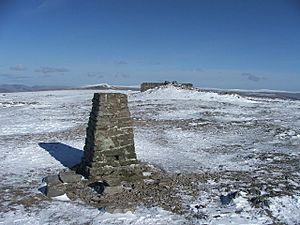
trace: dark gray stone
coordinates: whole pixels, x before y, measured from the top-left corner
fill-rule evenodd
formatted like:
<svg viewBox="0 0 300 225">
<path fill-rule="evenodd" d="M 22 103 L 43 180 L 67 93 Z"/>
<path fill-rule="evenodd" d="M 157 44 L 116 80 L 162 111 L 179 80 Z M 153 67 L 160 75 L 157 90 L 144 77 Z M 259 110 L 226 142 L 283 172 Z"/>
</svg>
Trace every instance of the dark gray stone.
<svg viewBox="0 0 300 225">
<path fill-rule="evenodd" d="M 221 195 L 220 198 L 221 202 L 223 205 L 227 205 L 231 203 L 233 199 L 237 197 L 238 193 L 237 190 L 236 192 L 232 192 L 226 195 L 227 196 Z"/>
<path fill-rule="evenodd" d="M 99 194 L 103 194 L 104 191 L 106 187 L 107 186 L 109 185 L 105 182 L 95 182 L 88 185 L 90 187 Z"/>
<path fill-rule="evenodd" d="M 44 178 L 43 177 L 43 182 L 46 182 L 48 186 L 49 185 L 54 186 L 54 185 L 58 185 L 62 183 L 61 180 L 60 180 L 58 175 L 50 175 L 48 176 Z"/>
<path fill-rule="evenodd" d="M 248 190 L 248 193 L 252 195 L 257 196 L 261 194 L 261 192 L 258 188 L 254 187 L 252 187 L 252 188 Z"/>
<path fill-rule="evenodd" d="M 78 174 L 74 173 L 76 172 L 70 171 L 61 171 L 58 176 L 59 176 L 60 180 L 64 183 L 77 183 L 82 181 L 82 175 Z"/>
<path fill-rule="evenodd" d="M 45 193 L 47 197 L 55 197 L 60 196 L 66 193 L 66 186 L 64 184 L 60 183 L 61 184 L 53 185 L 49 185 L 49 183 L 46 187 L 46 189 Z"/>
<path fill-rule="evenodd" d="M 258 197 L 254 197 L 250 199 L 250 201 L 255 208 L 262 208 L 267 207 L 268 209 L 269 205 L 269 201 L 267 196 L 256 196 Z"/>
</svg>

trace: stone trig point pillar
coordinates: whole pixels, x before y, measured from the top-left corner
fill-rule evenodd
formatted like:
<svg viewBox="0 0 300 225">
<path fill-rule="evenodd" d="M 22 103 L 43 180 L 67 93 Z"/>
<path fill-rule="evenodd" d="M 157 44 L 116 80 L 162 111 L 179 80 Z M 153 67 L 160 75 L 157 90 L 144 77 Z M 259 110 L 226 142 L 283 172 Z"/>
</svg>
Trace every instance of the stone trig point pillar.
<svg viewBox="0 0 300 225">
<path fill-rule="evenodd" d="M 83 157 L 81 163 L 80 169 L 81 173 L 89 179 L 100 181 L 105 181 L 112 186 L 120 184 L 121 181 L 133 181 L 142 174 L 138 169 L 138 163 L 135 152 L 133 131 L 132 126 L 132 121 L 129 113 L 127 95 L 118 93 L 94 93 L 92 112 L 91 111 L 87 130 Z"/>
</svg>

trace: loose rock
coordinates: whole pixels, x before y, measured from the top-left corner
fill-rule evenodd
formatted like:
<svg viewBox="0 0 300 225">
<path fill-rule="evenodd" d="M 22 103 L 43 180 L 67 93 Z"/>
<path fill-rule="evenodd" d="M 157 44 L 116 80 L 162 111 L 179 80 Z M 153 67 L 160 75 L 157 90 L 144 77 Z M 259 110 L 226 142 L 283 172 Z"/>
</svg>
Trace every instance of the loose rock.
<svg viewBox="0 0 300 225">
<path fill-rule="evenodd" d="M 76 183 L 81 181 L 83 177 L 82 176 L 82 175 L 77 174 L 73 171 L 61 171 L 58 176 L 59 176 L 59 179 L 64 183 Z"/>
<path fill-rule="evenodd" d="M 64 184 L 50 185 L 49 184 L 46 186 L 46 190 L 45 193 L 47 197 L 55 197 L 63 195 L 66 193 L 66 186 Z"/>
</svg>

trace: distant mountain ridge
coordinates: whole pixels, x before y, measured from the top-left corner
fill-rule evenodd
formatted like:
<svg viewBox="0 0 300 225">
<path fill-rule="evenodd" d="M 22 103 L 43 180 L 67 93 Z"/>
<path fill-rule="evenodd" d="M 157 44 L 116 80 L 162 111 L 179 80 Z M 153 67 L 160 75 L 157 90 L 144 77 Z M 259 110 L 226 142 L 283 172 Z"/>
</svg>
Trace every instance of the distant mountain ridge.
<svg viewBox="0 0 300 225">
<path fill-rule="evenodd" d="M 207 88 L 200 88 L 199 90 L 210 92 L 213 92 L 223 94 L 237 94 L 241 96 L 248 97 L 255 97 L 270 98 L 274 98 L 296 100 L 300 100 L 300 92 L 278 91 L 280 90 L 253 90 L 233 89 L 227 89 Z"/>
<path fill-rule="evenodd" d="M 117 85 L 115 86 L 107 84 L 100 84 L 88 85 L 80 87 L 60 86 L 38 86 L 40 85 L 31 86 L 16 84 L 0 84 L 0 93 L 4 93 L 23 92 L 33 92 L 40 91 L 61 90 L 106 90 L 110 89 L 117 90 L 131 90 L 138 91 L 140 87 L 134 86 L 119 86 Z"/>
<path fill-rule="evenodd" d="M 39 91 L 56 90 L 63 90 L 72 89 L 71 87 L 63 86 L 42 86 L 34 85 L 36 86 L 31 86 L 16 84 L 3 84 L 1 85 L 0 86 L 0 93 L 4 93 L 19 92 L 30 92 Z"/>
</svg>

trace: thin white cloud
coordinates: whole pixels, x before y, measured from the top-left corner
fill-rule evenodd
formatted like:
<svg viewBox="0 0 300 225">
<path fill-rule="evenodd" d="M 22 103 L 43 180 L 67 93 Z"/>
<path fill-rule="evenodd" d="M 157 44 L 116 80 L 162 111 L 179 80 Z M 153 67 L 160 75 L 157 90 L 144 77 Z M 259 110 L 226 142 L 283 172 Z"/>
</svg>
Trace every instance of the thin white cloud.
<svg viewBox="0 0 300 225">
<path fill-rule="evenodd" d="M 18 64 L 14 66 L 12 66 L 11 65 L 10 70 L 17 71 L 23 71 L 27 70 L 27 67 L 22 64 Z"/>
<path fill-rule="evenodd" d="M 247 80 L 248 80 L 252 81 L 257 82 L 263 79 L 265 79 L 261 77 L 253 74 L 251 73 L 242 73 L 241 76 L 243 76 L 247 78 Z"/>
<path fill-rule="evenodd" d="M 87 75 L 89 77 L 102 78 L 105 76 L 100 72 L 88 72 Z"/>
<path fill-rule="evenodd" d="M 118 79 L 119 78 L 126 79 L 130 78 L 130 75 L 125 73 L 119 72 L 115 74 L 114 77 Z"/>
<path fill-rule="evenodd" d="M 35 72 L 40 73 L 46 74 L 57 73 L 62 73 L 69 72 L 69 70 L 65 68 L 48 67 L 40 67 L 40 68 L 35 70 Z"/>
</svg>

